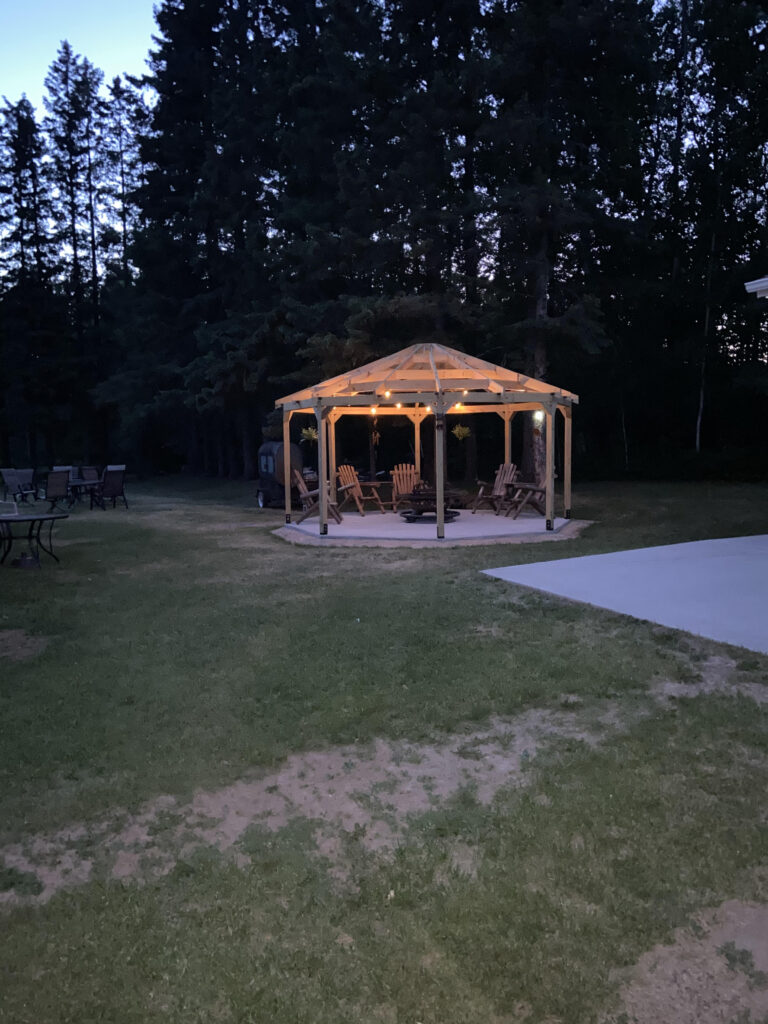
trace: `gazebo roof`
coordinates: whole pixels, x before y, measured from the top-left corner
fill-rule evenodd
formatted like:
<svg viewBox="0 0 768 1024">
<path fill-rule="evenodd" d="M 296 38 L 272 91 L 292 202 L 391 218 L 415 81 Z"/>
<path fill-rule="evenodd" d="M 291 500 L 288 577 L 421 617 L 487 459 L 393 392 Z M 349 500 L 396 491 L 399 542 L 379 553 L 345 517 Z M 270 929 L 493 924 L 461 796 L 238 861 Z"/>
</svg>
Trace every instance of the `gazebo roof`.
<svg viewBox="0 0 768 1024">
<path fill-rule="evenodd" d="M 434 343 L 417 344 L 277 400 L 276 405 L 286 410 L 310 409 L 314 407 L 359 406 L 389 401 L 410 404 L 424 401 L 426 396 L 433 403 L 447 408 L 460 399 L 466 404 L 518 404 L 542 403 L 569 406 L 578 402 L 578 396 L 550 384 L 468 355 L 450 347 Z"/>
<path fill-rule="evenodd" d="M 748 293 L 755 294 L 759 298 L 768 297 L 768 277 L 764 277 L 762 278 L 751 281 L 745 283 L 745 288 Z"/>
</svg>

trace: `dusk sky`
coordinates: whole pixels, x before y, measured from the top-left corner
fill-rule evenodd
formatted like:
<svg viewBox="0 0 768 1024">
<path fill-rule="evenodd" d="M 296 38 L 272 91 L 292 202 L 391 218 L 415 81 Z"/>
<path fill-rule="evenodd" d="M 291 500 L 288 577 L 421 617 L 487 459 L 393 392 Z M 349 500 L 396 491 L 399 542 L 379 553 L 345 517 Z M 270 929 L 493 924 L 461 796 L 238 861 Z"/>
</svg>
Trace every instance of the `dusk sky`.
<svg viewBox="0 0 768 1024">
<path fill-rule="evenodd" d="M 6 0 L 0 4 L 0 96 L 14 103 L 25 93 L 41 118 L 45 112 L 42 105 L 45 77 L 62 41 L 67 38 L 75 51 L 104 72 L 106 81 L 123 72 L 139 74 L 146 70 L 145 61 L 155 29 L 152 0 L 23 0 L 15 3 Z"/>
</svg>

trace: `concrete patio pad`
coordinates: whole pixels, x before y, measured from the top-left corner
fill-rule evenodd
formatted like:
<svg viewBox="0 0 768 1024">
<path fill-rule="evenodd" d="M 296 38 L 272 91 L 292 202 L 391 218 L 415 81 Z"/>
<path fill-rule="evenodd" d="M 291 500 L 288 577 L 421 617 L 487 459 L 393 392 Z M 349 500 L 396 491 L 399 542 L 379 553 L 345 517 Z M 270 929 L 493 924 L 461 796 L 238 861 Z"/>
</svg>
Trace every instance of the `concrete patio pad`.
<svg viewBox="0 0 768 1024">
<path fill-rule="evenodd" d="M 421 522 L 408 523 L 398 513 L 371 511 L 364 516 L 344 509 L 342 524 L 330 521 L 326 538 L 318 536 L 318 518 L 312 517 L 300 524 L 292 523 L 274 532 L 285 539 L 300 543 L 317 543 L 325 546 L 361 544 L 391 546 L 448 546 L 471 544 L 529 542 L 572 539 L 588 522 L 555 518 L 553 531 L 546 531 L 544 518 L 538 515 L 522 516 L 515 520 L 483 511 L 473 514 L 468 510 L 462 510 L 456 519 L 445 525 L 445 539 L 437 540 L 434 518 Z"/>
<path fill-rule="evenodd" d="M 544 591 L 763 653 L 768 653 L 768 535 L 694 542 L 484 570 L 488 575 Z"/>
</svg>

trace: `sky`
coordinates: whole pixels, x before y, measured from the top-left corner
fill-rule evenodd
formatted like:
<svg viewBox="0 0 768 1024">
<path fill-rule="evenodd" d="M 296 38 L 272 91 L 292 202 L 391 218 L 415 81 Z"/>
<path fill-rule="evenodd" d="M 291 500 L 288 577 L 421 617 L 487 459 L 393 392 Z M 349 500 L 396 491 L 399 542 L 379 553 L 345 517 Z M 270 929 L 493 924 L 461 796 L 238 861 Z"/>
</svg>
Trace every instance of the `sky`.
<svg viewBox="0 0 768 1024">
<path fill-rule="evenodd" d="M 67 39 L 75 51 L 103 71 L 107 82 L 120 73 L 142 74 L 146 69 L 145 61 L 152 44 L 151 35 L 156 31 L 153 15 L 153 0 L 0 0 L 0 100 L 4 97 L 15 104 L 24 92 L 41 118 L 45 113 L 41 99 L 45 93 L 44 80 L 63 40 Z"/>
</svg>

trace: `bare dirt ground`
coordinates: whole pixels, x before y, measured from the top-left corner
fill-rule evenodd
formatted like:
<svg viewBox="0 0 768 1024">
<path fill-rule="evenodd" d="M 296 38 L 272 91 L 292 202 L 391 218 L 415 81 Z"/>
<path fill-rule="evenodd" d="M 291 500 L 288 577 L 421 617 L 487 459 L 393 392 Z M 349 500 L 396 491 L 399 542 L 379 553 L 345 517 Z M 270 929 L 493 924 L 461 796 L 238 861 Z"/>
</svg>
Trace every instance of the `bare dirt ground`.
<svg viewBox="0 0 768 1024">
<path fill-rule="evenodd" d="M 689 926 L 675 932 L 673 944 L 656 947 L 645 954 L 629 973 L 620 990 L 621 1011 L 604 1019 L 605 1024 L 622 1021 L 632 1024 L 761 1024 L 768 1019 L 768 906 L 732 900 L 699 913 Z"/>
<path fill-rule="evenodd" d="M 33 637 L 21 629 L 1 629 L 0 634 L 0 659 L 5 658 L 16 661 L 24 660 L 39 655 L 47 645 L 47 639 L 39 637 Z"/>
<path fill-rule="evenodd" d="M 489 803 L 500 787 L 523 784 L 526 765 L 547 743 L 568 738 L 594 744 L 617 728 L 615 709 L 609 704 L 585 712 L 575 703 L 566 711 L 530 710 L 512 719 L 494 719 L 485 728 L 430 745 L 378 741 L 365 747 L 351 746 L 293 755 L 274 773 L 233 783 L 215 791 L 199 791 L 184 805 L 171 796 L 160 796 L 136 815 L 105 818 L 97 823 L 75 825 L 48 836 L 41 835 L 0 849 L 0 857 L 6 866 L 36 878 L 42 889 L 35 895 L 20 895 L 12 890 L 0 894 L 0 903 L 42 903 L 61 889 L 87 883 L 92 877 L 138 878 L 165 873 L 201 845 L 245 856 L 233 849 L 252 825 L 276 832 L 299 818 L 313 822 L 318 853 L 328 860 L 331 872 L 341 880 L 346 876 L 342 838 L 354 832 L 366 850 L 386 856 L 404 838 L 410 819 L 440 805 L 464 787 L 471 787 L 481 803 Z"/>
<path fill-rule="evenodd" d="M 382 739 L 364 747 L 352 746 L 292 755 L 276 772 L 236 782 L 214 791 L 198 791 L 186 804 L 169 795 L 158 797 L 135 815 L 115 814 L 94 823 L 73 825 L 53 834 L 36 836 L 0 849 L 0 863 L 36 882 L 23 893 L 12 890 L 0 893 L 0 905 L 42 904 L 60 890 L 88 883 L 95 878 L 137 881 L 166 873 L 200 847 L 216 848 L 243 865 L 249 860 L 238 844 L 251 826 L 275 832 L 298 820 L 312 821 L 317 851 L 341 885 L 348 877 L 344 837 L 353 833 L 367 850 L 385 858 L 403 841 L 413 820 L 469 786 L 479 801 L 487 804 L 502 787 L 526 785 L 528 761 L 549 745 L 576 740 L 594 746 L 630 727 L 640 717 L 679 698 L 708 694 L 743 695 L 761 704 L 768 702 L 768 687 L 740 682 L 733 660 L 717 655 L 703 664 L 699 683 L 659 682 L 650 690 L 648 703 L 631 721 L 615 701 L 584 707 L 579 699 L 563 694 L 560 711 L 533 709 L 513 718 L 491 720 L 485 728 L 451 736 L 430 744 L 393 743 Z M 617 977 L 618 1007 L 602 1020 L 606 1024 L 764 1024 L 768 1019 L 768 905 L 731 901 L 701 912 L 689 926 L 675 933 L 673 944 L 652 948 L 633 968 Z M 0 658 L 30 657 L 40 651 L 22 631 L 0 631 Z M 473 878 L 478 868 L 478 852 L 458 843 L 451 853 L 451 868 Z"/>
</svg>

